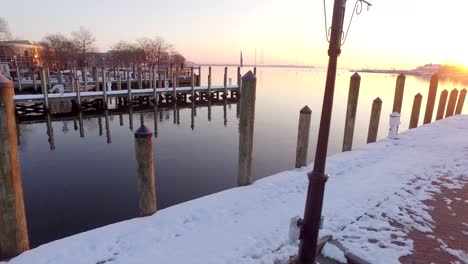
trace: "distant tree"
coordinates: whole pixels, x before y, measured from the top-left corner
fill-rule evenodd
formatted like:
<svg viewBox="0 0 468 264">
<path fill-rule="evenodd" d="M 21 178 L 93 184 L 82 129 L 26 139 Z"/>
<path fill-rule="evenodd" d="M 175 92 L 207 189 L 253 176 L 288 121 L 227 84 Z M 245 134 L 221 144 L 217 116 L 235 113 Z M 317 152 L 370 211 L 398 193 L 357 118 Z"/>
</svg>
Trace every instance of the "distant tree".
<svg viewBox="0 0 468 264">
<path fill-rule="evenodd" d="M 71 34 L 73 38 L 73 43 L 76 49 L 79 51 L 80 57 L 81 66 L 86 66 L 87 64 L 87 57 L 89 53 L 95 50 L 95 46 L 94 45 L 96 41 L 95 37 L 94 36 L 89 30 L 82 26 L 81 26 L 79 30 L 77 31 L 72 32 Z"/>
<path fill-rule="evenodd" d="M 172 62 L 176 65 L 186 64 L 186 58 L 184 56 L 177 52 L 174 52 L 171 57 Z"/>
<path fill-rule="evenodd" d="M 12 37 L 9 27 L 9 25 L 7 21 L 2 17 L 0 17 L 0 39 L 1 41 L 10 40 Z"/>
<path fill-rule="evenodd" d="M 160 37 L 157 37 L 153 39 L 147 38 L 143 38 L 138 40 L 138 44 L 143 51 L 144 52 L 145 60 L 148 65 L 161 67 L 161 65 L 166 65 L 170 63 L 171 58 L 170 54 L 171 54 L 173 50 L 173 46 Z"/>
<path fill-rule="evenodd" d="M 107 59 L 108 63 L 115 67 L 116 66 L 128 66 L 135 67 L 143 65 L 150 66 L 156 66 L 160 67 L 165 65 L 169 65 L 171 62 L 177 65 L 187 62 L 186 61 L 185 57 L 173 49 L 173 46 L 162 38 L 158 37 L 153 39 L 149 38 L 142 38 L 137 40 L 136 43 L 130 42 L 120 41 L 111 47 L 111 49 L 107 54 Z"/>
<path fill-rule="evenodd" d="M 69 66 L 76 66 L 77 61 L 77 57 L 76 55 L 78 52 L 72 40 L 63 35 L 59 33 L 46 35 L 40 42 L 36 43 L 41 46 L 40 53 L 40 57 L 45 65 L 51 67 L 60 69 Z"/>
</svg>

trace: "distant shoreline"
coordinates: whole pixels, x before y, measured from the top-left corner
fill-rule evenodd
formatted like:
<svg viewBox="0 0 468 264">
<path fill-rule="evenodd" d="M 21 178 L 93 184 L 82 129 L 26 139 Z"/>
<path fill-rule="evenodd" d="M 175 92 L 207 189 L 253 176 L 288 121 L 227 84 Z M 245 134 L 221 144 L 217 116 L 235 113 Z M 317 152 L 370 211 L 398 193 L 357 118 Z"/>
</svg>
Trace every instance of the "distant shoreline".
<svg viewBox="0 0 468 264">
<path fill-rule="evenodd" d="M 310 65 L 277 65 L 273 64 L 269 65 L 263 64 L 264 65 L 245 64 L 244 63 L 243 67 L 249 67 L 276 68 L 298 68 L 313 69 L 317 67 Z M 219 66 L 234 67 L 241 66 L 238 64 L 208 64 L 204 63 L 202 64 L 195 64 L 193 65 L 200 66 L 213 66 L 217 67 Z"/>
</svg>

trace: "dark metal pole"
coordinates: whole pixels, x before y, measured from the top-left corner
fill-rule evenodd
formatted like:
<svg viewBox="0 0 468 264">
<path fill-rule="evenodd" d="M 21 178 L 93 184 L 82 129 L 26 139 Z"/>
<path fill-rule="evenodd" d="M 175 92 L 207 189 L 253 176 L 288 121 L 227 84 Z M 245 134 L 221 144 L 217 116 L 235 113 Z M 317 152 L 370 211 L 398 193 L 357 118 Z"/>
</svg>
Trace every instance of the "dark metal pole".
<svg viewBox="0 0 468 264">
<path fill-rule="evenodd" d="M 328 144 L 331 117 L 333 102 L 338 57 L 341 52 L 341 42 L 346 0 L 335 0 L 334 5 L 330 41 L 328 53 L 329 57 L 329 62 L 323 103 L 321 117 L 318 140 L 313 171 L 308 174 L 309 180 L 309 184 L 303 223 L 301 229 L 298 263 L 302 264 L 310 264 L 315 263 L 317 242 L 321 218 L 324 190 L 328 176 L 325 172 L 325 167 Z"/>
</svg>

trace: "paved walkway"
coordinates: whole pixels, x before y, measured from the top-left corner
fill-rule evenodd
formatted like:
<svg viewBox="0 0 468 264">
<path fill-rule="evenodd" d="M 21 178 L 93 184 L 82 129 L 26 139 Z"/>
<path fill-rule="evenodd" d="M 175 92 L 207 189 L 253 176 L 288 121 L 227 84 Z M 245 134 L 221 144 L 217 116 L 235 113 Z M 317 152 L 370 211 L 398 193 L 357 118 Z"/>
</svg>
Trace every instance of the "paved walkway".
<svg viewBox="0 0 468 264">
<path fill-rule="evenodd" d="M 462 189 L 449 189 L 445 187 L 441 186 L 441 193 L 434 195 L 434 199 L 425 201 L 425 204 L 433 208 L 429 212 L 434 222 L 433 224 L 432 233 L 425 233 L 414 230 L 409 233 L 408 237 L 414 241 L 414 250 L 413 254 L 400 258 L 401 263 L 409 264 L 436 263 L 468 263 L 468 184 L 465 179 L 464 185 Z"/>
</svg>

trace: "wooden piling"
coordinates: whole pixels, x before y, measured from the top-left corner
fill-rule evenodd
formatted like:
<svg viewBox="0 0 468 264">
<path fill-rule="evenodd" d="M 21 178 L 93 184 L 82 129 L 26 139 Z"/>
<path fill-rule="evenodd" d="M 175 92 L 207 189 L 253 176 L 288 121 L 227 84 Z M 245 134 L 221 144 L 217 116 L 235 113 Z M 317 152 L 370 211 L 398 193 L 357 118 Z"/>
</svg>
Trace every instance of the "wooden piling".
<svg viewBox="0 0 468 264">
<path fill-rule="evenodd" d="M 436 118 L 436 120 L 439 120 L 444 118 L 444 114 L 446 106 L 448 94 L 448 92 L 445 88 L 441 93 L 439 101 L 439 103 Z"/>
<path fill-rule="evenodd" d="M 22 89 L 21 76 L 19 67 L 17 65 L 16 70 L 18 82 L 18 88 L 19 92 L 22 92 Z"/>
<path fill-rule="evenodd" d="M 211 100 L 211 91 L 212 79 L 212 75 L 211 66 L 209 66 L 208 71 L 208 100 Z"/>
<path fill-rule="evenodd" d="M 254 67 L 254 75 L 256 76 L 257 71 L 257 67 Z"/>
<path fill-rule="evenodd" d="M 132 102 L 132 95 L 131 80 L 129 77 L 127 80 L 127 92 L 128 104 L 131 108 Z"/>
<path fill-rule="evenodd" d="M 33 78 L 34 92 L 36 93 L 38 89 L 37 82 L 37 77 L 35 72 L 33 72 Z"/>
<path fill-rule="evenodd" d="M 117 90 L 120 90 L 118 91 L 122 90 L 122 78 L 119 74 L 117 77 Z"/>
<path fill-rule="evenodd" d="M 462 89 L 459 96 L 455 112 L 456 115 L 460 115 L 462 112 L 464 103 L 466 96 L 467 91 L 466 89 Z"/>
<path fill-rule="evenodd" d="M 191 90 L 192 102 L 196 101 L 195 100 L 195 92 L 194 87 L 195 83 L 194 72 L 194 68 L 192 65 L 191 70 Z"/>
<path fill-rule="evenodd" d="M 14 93 L 13 83 L 0 73 L 0 184 L 1 182 L 0 194 L 0 261 L 14 257 L 29 249 L 29 242 L 24 204 L 18 147 L 15 112 L 15 104 L 13 99 Z"/>
<path fill-rule="evenodd" d="M 404 74 L 400 74 L 397 78 L 396 86 L 395 90 L 395 94 L 394 98 L 393 107 L 392 113 L 395 112 L 401 113 L 402 104 L 403 100 L 404 89 L 406 76 Z"/>
<path fill-rule="evenodd" d="M 77 110 L 80 111 L 81 111 L 81 91 L 79 81 L 80 80 L 76 79 L 76 98 Z M 72 81 L 73 83 L 74 79 L 72 76 Z"/>
<path fill-rule="evenodd" d="M 180 86 L 179 83 L 180 85 L 179 78 L 179 67 L 176 67 L 175 80 L 175 87 L 179 87 Z"/>
<path fill-rule="evenodd" d="M 73 75 L 70 75 L 70 88 L 71 92 L 75 92 L 75 83 Z"/>
<path fill-rule="evenodd" d="M 83 79 L 84 83 L 84 91 L 88 91 L 88 82 L 87 73 L 87 69 L 85 66 L 82 70 Z"/>
<path fill-rule="evenodd" d="M 107 90 L 108 92 L 107 82 L 106 69 L 104 68 L 102 68 L 102 81 L 103 99 L 103 105 L 104 109 L 107 109 L 108 105 L 108 99 Z"/>
<path fill-rule="evenodd" d="M 454 114 L 455 106 L 457 99 L 458 95 L 458 91 L 457 89 L 453 89 L 450 93 L 449 99 L 447 107 L 445 116 L 446 118 L 453 115 Z"/>
<path fill-rule="evenodd" d="M 98 91 L 100 90 L 99 85 L 99 76 L 98 69 L 96 66 L 93 70 L 93 72 L 94 78 L 93 76 L 95 83 L 95 90 Z"/>
<path fill-rule="evenodd" d="M 422 100 L 422 96 L 419 92 L 417 95 L 415 95 L 412 108 L 411 116 L 409 125 L 409 129 L 415 128 L 418 126 L 418 122 L 419 118 L 421 105 Z"/>
<path fill-rule="evenodd" d="M 41 86 L 44 98 L 43 105 L 44 105 L 44 109 L 46 112 L 49 111 L 49 107 L 48 92 L 48 88 L 46 80 L 47 76 L 46 74 L 46 70 L 45 69 L 41 69 L 40 74 L 41 72 Z"/>
<path fill-rule="evenodd" d="M 430 84 L 427 101 L 425 114 L 423 124 L 426 124 L 431 123 L 437 92 L 438 84 L 438 75 L 434 74 L 431 78 Z"/>
<path fill-rule="evenodd" d="M 368 132 L 367 143 L 369 143 L 376 142 L 378 133 L 378 129 L 380 120 L 381 113 L 382 101 L 378 96 L 373 102 L 371 112 L 369 127 Z"/>
<path fill-rule="evenodd" d="M 224 95 L 227 96 L 227 75 L 228 67 L 225 67 L 224 72 L 223 87 L 224 85 Z"/>
<path fill-rule="evenodd" d="M 300 111 L 298 130 L 297 143 L 295 168 L 299 168 L 307 165 L 307 157 L 309 138 L 310 131 L 311 115 L 312 111 L 306 104 Z"/>
<path fill-rule="evenodd" d="M 360 85 L 361 78 L 358 73 L 354 73 L 351 78 L 348 96 L 347 110 L 346 115 L 344 135 L 342 149 L 342 151 L 350 151 L 352 148 L 354 130 L 359 93 Z"/>
<path fill-rule="evenodd" d="M 59 84 L 63 84 L 63 78 L 61 70 L 60 70 L 58 74 L 58 82 Z"/>
<path fill-rule="evenodd" d="M 241 114 L 240 112 L 239 129 L 239 148 L 238 171 L 238 184 L 241 186 L 250 184 L 252 179 L 251 178 L 252 158 L 253 146 L 254 124 L 255 112 L 256 86 L 256 76 L 250 71 L 242 77 L 242 82 L 240 104 Z"/>
<path fill-rule="evenodd" d="M 138 89 L 142 89 L 143 87 L 142 72 L 142 70 L 140 66 L 138 69 Z"/>
</svg>

